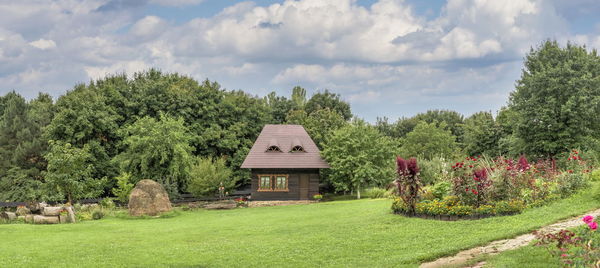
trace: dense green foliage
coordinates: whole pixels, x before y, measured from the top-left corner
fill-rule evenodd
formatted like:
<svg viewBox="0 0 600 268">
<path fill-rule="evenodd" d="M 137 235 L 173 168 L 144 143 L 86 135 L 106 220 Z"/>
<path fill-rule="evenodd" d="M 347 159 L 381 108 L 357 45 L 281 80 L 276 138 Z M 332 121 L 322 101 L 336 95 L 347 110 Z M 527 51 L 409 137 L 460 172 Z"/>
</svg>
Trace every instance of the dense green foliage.
<svg viewBox="0 0 600 268">
<path fill-rule="evenodd" d="M 135 184 L 141 180 L 150 178 L 158 182 L 164 186 L 171 197 L 176 197 L 179 192 L 178 190 L 186 187 L 189 179 L 192 162 L 192 157 L 191 153 L 192 149 L 189 145 L 189 135 L 182 119 L 174 119 L 161 113 L 160 120 L 156 120 L 150 117 L 144 117 L 134 123 L 125 129 L 123 134 L 124 138 L 123 144 L 125 148 L 123 152 L 116 157 L 115 161 L 119 163 L 121 170 L 131 175 L 131 182 Z"/>
<path fill-rule="evenodd" d="M 435 164 L 438 158 L 448 162 L 459 161 L 466 156 L 496 156 L 517 157 L 524 153 L 533 160 L 544 158 L 560 158 L 559 154 L 579 148 L 597 162 L 600 156 L 600 119 L 596 115 L 600 109 L 600 58 L 595 51 L 571 44 L 561 48 L 556 42 L 547 41 L 527 55 L 523 72 L 507 105 L 494 116 L 491 112 L 479 112 L 464 118 L 459 112 L 447 110 L 430 110 L 389 123 L 387 118 L 380 119 L 366 132 L 357 124 L 347 124 L 352 115 L 350 105 L 339 95 L 326 90 L 307 97 L 307 91 L 301 87 L 294 87 L 289 96 L 279 96 L 273 92 L 262 98 L 239 91 L 223 90 L 218 83 L 206 80 L 200 83 L 184 75 L 163 73 L 153 69 L 130 76 L 113 75 L 85 84 L 77 85 L 54 102 L 50 96 L 42 94 L 29 102 L 14 91 L 0 97 L 0 200 L 18 201 L 35 200 L 52 200 L 59 198 L 54 191 L 46 191 L 47 153 L 49 140 L 84 150 L 89 154 L 90 178 L 103 181 L 101 196 L 110 196 L 117 185 L 116 177 L 125 172 L 131 173 L 131 184 L 142 178 L 157 180 L 165 186 L 173 196 L 186 191 L 190 177 L 190 166 L 194 157 L 224 158 L 236 186 L 248 185 L 250 176 L 240 166 L 264 124 L 302 124 L 321 150 L 330 149 L 327 157 L 330 162 L 342 162 L 347 158 L 357 158 L 362 165 L 322 171 L 325 190 L 355 191 L 359 187 L 378 186 L 391 179 L 383 175 L 388 170 L 386 161 L 367 162 L 361 159 L 381 150 L 365 153 L 333 139 L 342 130 L 377 137 L 386 136 L 382 141 L 359 137 L 385 150 L 391 161 L 397 152 L 406 157 L 417 157 L 430 170 L 423 170 L 423 182 L 433 184 L 436 178 L 447 178 L 447 168 Z M 341 174 L 353 174 L 352 170 L 361 170 L 364 182 Z M 349 147 L 332 154 L 331 147 Z M 385 149 L 379 144 L 389 144 Z"/>
<path fill-rule="evenodd" d="M 236 185 L 236 181 L 232 174 L 231 170 L 226 165 L 225 159 L 221 158 L 214 159 L 210 158 L 199 158 L 192 167 L 191 172 L 191 178 L 187 190 L 194 195 L 198 197 L 215 195 L 219 193 L 219 187 L 223 187 L 223 192 L 228 192 L 234 189 Z"/>
<path fill-rule="evenodd" d="M 386 199 L 327 202 L 318 204 L 237 209 L 225 211 L 215 211 L 203 210 L 183 212 L 174 217 L 142 220 L 107 216 L 102 220 L 82 222 L 72 225 L 41 226 L 18 224 L 0 225 L 0 230 L 10 234 L 10 238 L 0 243 L 0 263 L 10 267 L 36 267 L 40 266 L 63 267 L 104 267 L 108 266 L 131 267 L 186 267 L 190 266 L 211 267 L 286 267 L 310 266 L 329 267 L 416 267 L 422 262 L 453 254 L 465 249 L 521 234 L 570 216 L 574 216 L 597 207 L 598 203 L 583 194 L 542 207 L 527 210 L 523 214 L 478 220 L 449 222 L 402 217 L 389 213 L 390 200 Z M 73 249 L 65 246 L 65 233 L 77 234 L 69 237 L 70 243 L 87 246 L 77 248 L 78 254 L 73 254 Z M 36 250 L 30 250 L 32 245 L 36 245 Z"/>
<path fill-rule="evenodd" d="M 83 149 L 75 147 L 68 143 L 50 141 L 50 151 L 45 156 L 48 163 L 48 170 L 45 179 L 50 192 L 55 191 L 63 197 L 70 203 L 81 198 L 95 197 L 103 191 L 102 187 L 106 177 L 99 179 L 93 177 L 92 172 L 91 155 L 89 152 L 89 147 L 85 146 Z"/>
<path fill-rule="evenodd" d="M 355 120 L 349 125 L 335 131 L 326 145 L 322 154 L 331 166 L 331 174 L 330 179 L 332 183 L 337 191 L 348 191 L 355 190 L 359 199 L 360 197 L 360 190 L 370 186 L 383 186 L 391 182 L 394 177 L 394 157 L 397 150 L 397 146 L 393 140 L 380 134 L 377 129 L 360 120 Z"/>
<path fill-rule="evenodd" d="M 405 157 L 417 156 L 421 156 L 427 159 L 431 159 L 434 157 L 446 157 L 453 156 L 458 147 L 455 141 L 456 137 L 452 135 L 450 131 L 445 129 L 445 124 L 443 123 L 439 126 L 434 123 L 428 123 L 421 121 L 415 126 L 414 130 L 407 134 L 405 138 L 402 140 L 401 155 Z"/>
<path fill-rule="evenodd" d="M 600 113 L 600 59 L 595 50 L 590 52 L 584 47 L 569 44 L 562 49 L 557 42 L 547 41 L 535 50 L 532 49 L 525 59 L 523 72 L 521 78 L 517 81 L 516 90 L 510 95 L 509 108 L 515 111 L 515 117 L 514 133 L 516 138 L 523 140 L 522 153 L 533 156 L 542 157 L 553 156 L 577 147 L 588 148 L 597 144 L 597 139 L 600 134 L 600 118 L 596 115 Z"/>
</svg>

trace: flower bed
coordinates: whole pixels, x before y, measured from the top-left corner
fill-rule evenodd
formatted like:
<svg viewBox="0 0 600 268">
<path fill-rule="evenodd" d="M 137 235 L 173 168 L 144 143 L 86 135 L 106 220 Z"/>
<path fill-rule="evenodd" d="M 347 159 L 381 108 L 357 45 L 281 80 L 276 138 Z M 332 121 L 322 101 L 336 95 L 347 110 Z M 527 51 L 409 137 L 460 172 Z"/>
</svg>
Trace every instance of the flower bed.
<svg viewBox="0 0 600 268">
<path fill-rule="evenodd" d="M 442 220 L 477 219 L 500 215 L 509 215 L 521 213 L 526 207 L 537 207 L 552 201 L 569 196 L 587 185 L 593 176 L 591 174 L 593 167 L 587 163 L 577 150 L 572 150 L 565 159 L 559 162 L 562 169 L 558 167 L 557 160 L 540 160 L 531 164 L 523 155 L 517 160 L 501 157 L 492 160 L 481 157 L 467 157 L 461 161 L 449 164 L 449 169 L 443 172 L 448 175 L 446 179 L 435 182 L 431 185 L 422 186 L 418 177 L 420 169 L 416 163 L 416 159 L 405 160 L 399 157 L 397 161 L 398 165 L 398 179 L 395 181 L 398 195 L 392 206 L 393 213 Z M 412 168 L 407 167 L 409 161 Z"/>
</svg>

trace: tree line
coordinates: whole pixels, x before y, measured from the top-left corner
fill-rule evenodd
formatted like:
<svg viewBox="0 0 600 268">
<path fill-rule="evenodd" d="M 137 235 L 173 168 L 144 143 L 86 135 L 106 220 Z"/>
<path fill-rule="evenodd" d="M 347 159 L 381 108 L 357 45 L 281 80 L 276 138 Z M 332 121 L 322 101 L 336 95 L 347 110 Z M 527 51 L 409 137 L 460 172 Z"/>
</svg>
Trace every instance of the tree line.
<svg viewBox="0 0 600 268">
<path fill-rule="evenodd" d="M 449 158 L 467 155 L 512 156 L 524 154 L 536 158 L 550 158 L 574 148 L 599 152 L 600 116 L 600 59 L 595 50 L 572 44 L 561 47 L 556 41 L 547 41 L 527 53 L 522 74 L 506 105 L 497 113 L 482 111 L 466 117 L 457 112 L 448 110 L 432 110 L 392 122 L 382 116 L 374 125 L 353 117 L 350 105 L 337 94 L 326 91 L 318 92 L 307 98 L 305 88 L 294 87 L 290 96 L 278 96 L 274 91 L 263 98 L 240 91 L 223 90 L 218 83 L 207 80 L 198 82 L 186 76 L 166 73 L 152 69 L 129 77 L 123 74 L 111 75 L 99 80 L 77 85 L 55 101 L 47 94 L 41 92 L 37 98 L 28 101 L 14 91 L 0 97 L 0 200 L 18 201 L 74 199 L 113 195 L 120 186 L 134 184 L 141 179 L 150 178 L 163 184 L 172 197 L 189 191 L 202 195 L 213 194 L 223 181 L 229 191 L 249 183 L 249 172 L 239 168 L 254 141 L 265 124 L 302 124 L 333 168 L 323 172 L 325 191 L 360 191 L 361 187 L 386 185 L 394 175 L 394 156 L 432 158 L 440 155 Z"/>
</svg>

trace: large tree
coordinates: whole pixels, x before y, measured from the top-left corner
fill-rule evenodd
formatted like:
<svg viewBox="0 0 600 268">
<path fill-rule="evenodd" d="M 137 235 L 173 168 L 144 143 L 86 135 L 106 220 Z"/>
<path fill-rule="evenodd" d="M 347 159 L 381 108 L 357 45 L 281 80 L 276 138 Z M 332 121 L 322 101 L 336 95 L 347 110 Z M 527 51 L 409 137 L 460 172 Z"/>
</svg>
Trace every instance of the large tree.
<svg viewBox="0 0 600 268">
<path fill-rule="evenodd" d="M 394 157 L 397 151 L 397 145 L 391 138 L 383 136 L 377 129 L 361 120 L 356 120 L 350 124 L 335 131 L 327 143 L 322 153 L 323 156 L 331 166 L 331 174 L 330 179 L 337 191 L 342 191 L 355 190 L 359 199 L 361 195 L 361 189 L 370 186 L 383 186 L 392 181 L 394 177 Z"/>
<path fill-rule="evenodd" d="M 456 137 L 448 130 L 446 128 L 444 123 L 438 126 L 436 123 L 419 122 L 412 132 L 408 133 L 402 141 L 401 151 L 403 157 L 407 158 L 421 156 L 427 159 L 431 159 L 434 157 L 449 157 L 454 155 L 458 148 L 456 141 Z"/>
<path fill-rule="evenodd" d="M 314 94 L 308 101 L 304 107 L 304 109 L 308 115 L 319 110 L 327 108 L 338 113 L 346 120 L 352 119 L 352 115 L 349 103 L 342 100 L 339 94 L 333 93 L 327 90 Z"/>
<path fill-rule="evenodd" d="M 177 197 L 180 192 L 186 189 L 190 174 L 190 170 L 192 163 L 192 148 L 189 144 L 190 140 L 188 130 L 184 125 L 183 118 L 176 119 L 163 114 L 159 114 L 159 121 L 151 117 L 143 117 L 130 126 L 123 130 L 125 150 L 114 159 L 120 166 L 122 172 L 130 174 L 132 183 L 136 183 L 143 179 L 149 179 L 154 180 L 163 185 L 171 197 Z"/>
<path fill-rule="evenodd" d="M 472 156 L 485 154 L 491 156 L 497 156 L 499 153 L 498 144 L 500 137 L 500 128 L 499 128 L 490 112 L 478 112 L 465 119 L 463 127 L 464 134 L 463 139 L 463 148 L 468 155 Z"/>
<path fill-rule="evenodd" d="M 41 94 L 35 99 L 28 103 L 19 95 L 14 92 L 7 94 L 4 116 L 0 117 L 0 200 L 23 201 L 30 201 L 40 199 L 46 196 L 42 190 L 43 176 L 47 164 L 43 156 L 47 151 L 47 142 L 42 135 L 45 128 L 53 117 L 53 100 L 48 94 Z"/>
<path fill-rule="evenodd" d="M 45 156 L 48 162 L 48 171 L 46 175 L 47 187 L 50 195 L 58 193 L 70 203 L 82 198 L 92 198 L 97 197 L 103 192 L 103 185 L 106 178 L 98 179 L 92 177 L 92 173 L 93 169 L 91 160 L 92 156 L 89 153 L 86 146 L 79 148 L 67 143 L 51 141 L 49 151 Z"/>
<path fill-rule="evenodd" d="M 348 124 L 340 114 L 327 108 L 315 111 L 309 115 L 304 111 L 302 110 L 293 111 L 289 113 L 286 120 L 288 124 L 298 124 L 302 125 L 310 136 L 320 149 L 323 149 L 324 145 L 329 137 L 331 137 L 334 131 Z"/>
<path fill-rule="evenodd" d="M 521 77 L 517 82 L 515 91 L 510 94 L 509 107 L 516 112 L 515 133 L 516 137 L 523 140 L 523 151 L 529 155 L 540 157 L 550 157 L 575 147 L 586 147 L 591 139 L 597 138 L 600 133 L 600 117 L 596 116 L 600 113 L 600 58 L 595 50 L 588 50 L 583 46 L 568 44 L 563 48 L 555 41 L 546 41 L 536 49 L 532 49 L 526 57 Z"/>
</svg>

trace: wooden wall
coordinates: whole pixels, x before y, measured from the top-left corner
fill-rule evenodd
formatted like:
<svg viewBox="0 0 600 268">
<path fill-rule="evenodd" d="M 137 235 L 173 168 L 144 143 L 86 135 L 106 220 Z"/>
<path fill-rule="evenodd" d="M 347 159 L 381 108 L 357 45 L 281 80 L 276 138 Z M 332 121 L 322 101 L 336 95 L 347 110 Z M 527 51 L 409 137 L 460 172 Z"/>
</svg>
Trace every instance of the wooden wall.
<svg viewBox="0 0 600 268">
<path fill-rule="evenodd" d="M 252 200 L 297 200 L 312 199 L 312 196 L 319 193 L 319 169 L 252 169 L 252 179 L 251 183 L 252 191 L 251 196 Z M 258 192 L 258 174 L 288 174 L 288 192 Z M 304 173 L 306 178 L 308 175 L 309 182 L 308 195 L 304 197 L 300 197 L 300 179 Z"/>
</svg>

